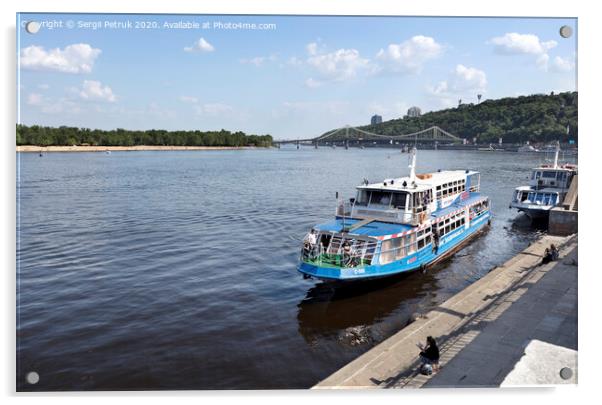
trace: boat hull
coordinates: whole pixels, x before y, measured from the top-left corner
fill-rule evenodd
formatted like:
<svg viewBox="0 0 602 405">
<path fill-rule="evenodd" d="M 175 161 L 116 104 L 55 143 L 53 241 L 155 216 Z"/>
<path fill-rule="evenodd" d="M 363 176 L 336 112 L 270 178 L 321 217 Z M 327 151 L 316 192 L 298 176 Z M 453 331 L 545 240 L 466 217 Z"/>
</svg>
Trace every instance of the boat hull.
<svg viewBox="0 0 602 405">
<path fill-rule="evenodd" d="M 489 225 L 491 218 L 491 211 L 486 211 L 477 218 L 473 219 L 469 227 L 457 229 L 441 238 L 437 254 L 433 254 L 432 243 L 428 244 L 422 249 L 400 260 L 383 265 L 371 265 L 363 267 L 350 268 L 324 267 L 304 262 L 299 265 L 297 270 L 305 276 L 331 281 L 345 281 L 343 282 L 389 277 L 426 268 L 447 259 L 480 234 Z"/>
<path fill-rule="evenodd" d="M 509 207 L 517 209 L 520 213 L 521 212 L 525 213 L 531 220 L 543 220 L 548 218 L 551 207 L 532 206 L 523 204 L 518 204 L 514 203 Z"/>
</svg>

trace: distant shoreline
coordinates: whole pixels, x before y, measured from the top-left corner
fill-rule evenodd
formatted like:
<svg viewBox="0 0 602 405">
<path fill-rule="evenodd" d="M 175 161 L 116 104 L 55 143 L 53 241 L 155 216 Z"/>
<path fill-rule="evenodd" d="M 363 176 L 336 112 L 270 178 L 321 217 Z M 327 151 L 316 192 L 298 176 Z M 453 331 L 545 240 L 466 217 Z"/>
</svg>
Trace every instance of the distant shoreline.
<svg viewBox="0 0 602 405">
<path fill-rule="evenodd" d="M 47 146 L 25 145 L 20 145 L 15 147 L 17 152 L 33 153 L 58 152 L 95 152 L 118 151 L 189 151 L 194 150 L 198 151 L 237 150 L 260 149 L 265 149 L 253 146 L 241 147 L 235 147 L 221 146 L 217 147 L 207 146 L 173 146 L 151 145 L 121 146 Z"/>
</svg>

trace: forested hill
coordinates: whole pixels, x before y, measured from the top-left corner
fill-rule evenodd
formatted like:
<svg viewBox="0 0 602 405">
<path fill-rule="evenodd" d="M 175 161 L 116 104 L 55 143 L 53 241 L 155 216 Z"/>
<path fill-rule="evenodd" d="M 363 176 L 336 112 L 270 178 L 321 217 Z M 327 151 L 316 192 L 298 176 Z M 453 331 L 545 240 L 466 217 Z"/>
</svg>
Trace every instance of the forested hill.
<svg viewBox="0 0 602 405">
<path fill-rule="evenodd" d="M 387 121 L 380 124 L 364 126 L 360 128 L 373 133 L 389 135 L 409 134 L 435 125 L 457 136 L 471 140 L 476 136 L 479 143 L 497 142 L 502 136 L 504 143 L 545 142 L 558 140 L 564 143 L 570 139 L 577 141 L 578 137 L 577 106 L 578 96 L 577 92 L 566 92 L 558 94 L 525 96 L 483 101 L 479 104 L 463 104 L 459 107 L 426 113 L 419 117 L 408 117 Z M 570 128 L 567 135 L 567 124 Z"/>
<path fill-rule="evenodd" d="M 102 130 L 62 126 L 57 128 L 53 127 L 16 125 L 16 145 L 36 145 L 40 146 L 61 145 L 124 146 L 147 145 L 190 146 L 226 146 L 230 147 L 249 146 L 268 147 L 272 145 L 272 135 L 248 135 L 242 132 L 232 132 L 224 130 L 218 131 L 177 131 L 155 130 L 129 130 L 119 129 L 106 131 Z"/>
</svg>

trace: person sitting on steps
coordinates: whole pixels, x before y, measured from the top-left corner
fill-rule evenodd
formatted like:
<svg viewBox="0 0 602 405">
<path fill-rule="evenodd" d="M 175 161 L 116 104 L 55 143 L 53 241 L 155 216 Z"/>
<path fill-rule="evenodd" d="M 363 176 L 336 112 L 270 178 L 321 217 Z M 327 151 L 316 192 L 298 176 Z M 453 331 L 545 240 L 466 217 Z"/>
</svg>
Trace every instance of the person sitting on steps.
<svg viewBox="0 0 602 405">
<path fill-rule="evenodd" d="M 554 261 L 558 260 L 559 256 L 559 251 L 555 245 L 551 243 L 550 247 L 545 249 L 541 264 L 546 264 L 552 261 Z"/>
<path fill-rule="evenodd" d="M 429 364 L 436 372 L 439 368 L 439 364 L 440 352 L 435 340 L 432 336 L 428 336 L 426 340 L 426 346 L 418 345 L 421 349 L 419 356 L 423 365 Z"/>
</svg>

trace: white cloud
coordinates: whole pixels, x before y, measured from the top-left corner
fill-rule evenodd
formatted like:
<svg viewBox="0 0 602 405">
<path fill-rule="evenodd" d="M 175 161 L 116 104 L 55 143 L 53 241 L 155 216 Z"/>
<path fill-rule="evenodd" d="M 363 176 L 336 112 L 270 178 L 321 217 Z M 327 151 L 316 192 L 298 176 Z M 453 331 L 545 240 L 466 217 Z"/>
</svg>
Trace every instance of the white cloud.
<svg viewBox="0 0 602 405">
<path fill-rule="evenodd" d="M 368 59 L 361 57 L 359 52 L 355 49 L 339 49 L 330 53 L 310 53 L 316 51 L 318 47 L 308 46 L 308 57 L 306 61 L 307 65 L 314 69 L 319 75 L 319 79 L 329 81 L 343 81 L 355 78 L 361 73 L 369 73 L 374 71 L 375 67 Z"/>
<path fill-rule="evenodd" d="M 199 101 L 197 97 L 191 96 L 185 96 L 185 95 L 179 97 L 180 101 L 187 103 L 195 104 Z"/>
<path fill-rule="evenodd" d="M 536 57 L 535 61 L 537 67 L 543 70 L 547 70 L 549 59 L 548 51 L 557 46 L 557 42 L 553 40 L 547 41 L 541 41 L 538 36 L 531 34 L 507 33 L 505 35 L 493 38 L 489 41 L 494 45 L 494 52 L 505 55 L 531 55 Z"/>
<path fill-rule="evenodd" d="M 230 105 L 223 103 L 217 102 L 215 103 L 207 103 L 200 105 L 195 105 L 195 110 L 198 115 L 218 116 L 219 115 L 230 114 L 235 110 Z"/>
<path fill-rule="evenodd" d="M 338 101 L 287 101 L 282 104 L 286 113 L 300 113 L 304 116 L 309 113 L 316 114 L 340 115 L 348 111 L 349 102 L 345 101 Z"/>
<path fill-rule="evenodd" d="M 308 78 L 305 82 L 305 85 L 310 88 L 316 88 L 322 86 L 323 82 L 321 82 L 312 78 Z"/>
<path fill-rule="evenodd" d="M 272 62 L 277 60 L 277 56 L 275 55 L 272 55 L 268 56 L 259 56 L 247 59 L 240 59 L 240 63 L 245 64 L 250 64 L 254 65 L 257 67 L 263 66 L 262 65 L 267 62 Z"/>
<path fill-rule="evenodd" d="M 299 58 L 295 56 L 293 56 L 288 59 L 286 63 L 289 65 L 294 66 L 299 66 L 303 65 L 303 61 Z"/>
<path fill-rule="evenodd" d="M 46 50 L 42 46 L 31 45 L 21 50 L 20 55 L 20 66 L 25 69 L 55 71 L 75 74 L 91 72 L 96 59 L 101 53 L 101 49 L 92 48 L 89 44 L 82 43 L 69 45 L 62 49 L 57 48 Z"/>
<path fill-rule="evenodd" d="M 234 112 L 234 108 L 227 104 L 219 102 L 209 103 L 201 103 L 197 97 L 193 96 L 188 96 L 184 95 L 179 97 L 180 101 L 184 102 L 192 105 L 194 111 L 197 115 L 210 116 L 217 116 Z"/>
<path fill-rule="evenodd" d="M 48 114 L 66 114 L 64 113 L 75 114 L 80 113 L 82 110 L 80 103 L 74 101 L 74 100 L 63 97 L 58 99 L 52 99 L 41 94 L 37 93 L 32 93 L 28 95 L 26 103 L 28 105 L 36 108 L 43 113 Z"/>
<path fill-rule="evenodd" d="M 30 105 L 34 106 L 38 106 L 42 105 L 44 101 L 44 97 L 40 94 L 36 93 L 32 93 L 28 95 L 27 100 L 27 104 Z"/>
<path fill-rule="evenodd" d="M 103 86 L 101 82 L 92 80 L 84 80 L 81 88 L 78 93 L 80 97 L 85 100 L 93 100 L 111 102 L 116 102 L 116 97 L 111 88 L 105 85 Z"/>
<path fill-rule="evenodd" d="M 443 107 L 452 107 L 460 98 L 471 99 L 475 99 L 477 94 L 481 94 L 486 92 L 487 82 L 487 78 L 485 72 L 473 67 L 468 67 L 458 63 L 447 80 L 441 81 L 435 85 L 427 87 L 427 92 L 438 100 Z"/>
<path fill-rule="evenodd" d="M 39 84 L 37 87 L 42 90 L 47 90 L 51 87 L 47 84 Z"/>
<path fill-rule="evenodd" d="M 572 70 L 573 69 L 575 65 L 573 61 L 572 61 L 568 58 L 564 58 L 557 56 L 556 56 L 553 61 L 552 66 L 553 70 L 559 72 L 567 72 Z"/>
<path fill-rule="evenodd" d="M 213 45 L 212 45 L 203 38 L 201 37 L 199 40 L 195 41 L 193 45 L 188 47 L 184 47 L 184 51 L 189 52 L 213 52 L 215 49 Z"/>
<path fill-rule="evenodd" d="M 495 44 L 495 49 L 498 53 L 511 54 L 527 54 L 540 55 L 557 46 L 557 42 L 552 40 L 544 42 L 541 41 L 538 36 L 531 34 L 507 33 L 504 36 L 491 38 L 491 43 Z"/>
<path fill-rule="evenodd" d="M 382 63 L 385 70 L 401 73 L 415 73 L 420 72 L 425 63 L 439 56 L 443 50 L 443 46 L 435 41 L 432 37 L 417 35 L 401 43 L 388 45 L 386 49 L 382 49 L 377 53 L 376 58 Z"/>
<path fill-rule="evenodd" d="M 308 54 L 308 55 L 312 56 L 317 54 L 318 44 L 315 42 L 313 42 L 306 45 L 306 50 Z"/>
<path fill-rule="evenodd" d="M 374 114 L 378 114 L 383 116 L 383 120 L 394 119 L 402 117 L 406 114 L 408 109 L 410 105 L 404 102 L 383 103 L 374 101 L 368 104 L 365 109 L 366 113 L 366 116 L 370 116 Z"/>
<path fill-rule="evenodd" d="M 484 92 L 487 85 L 487 79 L 484 71 L 471 67 L 467 67 L 461 64 L 458 64 L 455 69 L 452 79 L 452 90 L 458 92 L 470 91 L 474 92 L 475 91 Z"/>
</svg>

